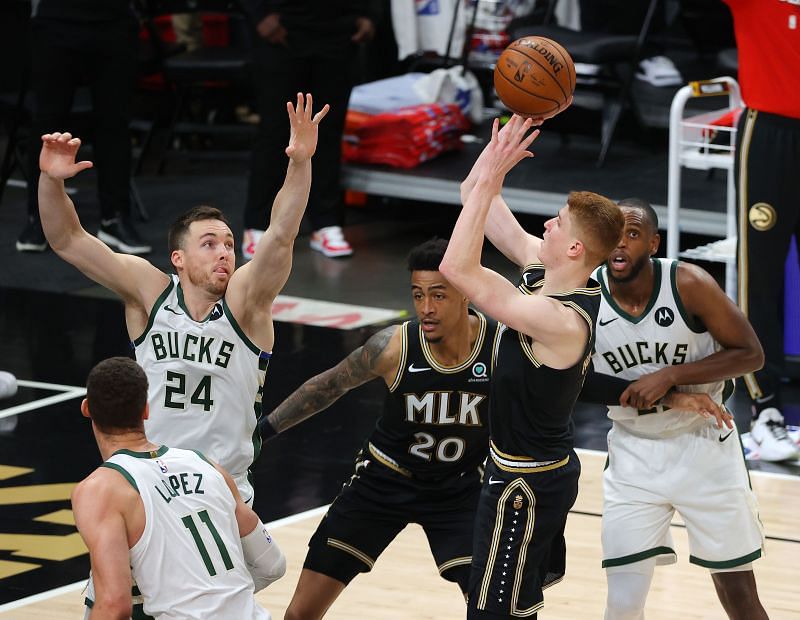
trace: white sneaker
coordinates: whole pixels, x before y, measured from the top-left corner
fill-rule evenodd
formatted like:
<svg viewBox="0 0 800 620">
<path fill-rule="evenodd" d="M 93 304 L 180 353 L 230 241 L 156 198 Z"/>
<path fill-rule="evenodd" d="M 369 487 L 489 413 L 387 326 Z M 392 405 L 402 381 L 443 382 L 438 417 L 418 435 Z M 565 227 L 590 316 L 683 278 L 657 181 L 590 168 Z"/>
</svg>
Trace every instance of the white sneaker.
<svg viewBox="0 0 800 620">
<path fill-rule="evenodd" d="M 351 246 L 344 237 L 341 227 L 337 226 L 330 226 L 318 230 L 312 233 L 310 243 L 311 248 L 320 252 L 326 256 L 332 258 L 349 256 L 353 254 L 353 250 Z"/>
<path fill-rule="evenodd" d="M 766 461 L 783 461 L 798 458 L 798 450 L 787 434 L 783 416 L 777 408 L 771 407 L 762 410 L 752 426 L 751 433 L 752 439 L 759 445 L 760 459 Z"/>
<path fill-rule="evenodd" d="M 8 372 L 0 371 L 0 399 L 10 398 L 16 394 L 17 390 L 17 381 L 14 375 Z M 0 434 L 12 432 L 16 428 L 18 421 L 18 415 L 13 415 L 4 418 L 0 418 Z"/>
<path fill-rule="evenodd" d="M 672 61 L 667 56 L 655 56 L 650 58 L 644 59 L 640 62 L 636 77 L 657 87 L 663 87 L 680 85 L 683 81 L 682 77 Z"/>
<path fill-rule="evenodd" d="M 8 372 L 0 371 L 0 399 L 8 398 L 15 395 L 17 391 L 17 381 L 15 376 Z"/>
<path fill-rule="evenodd" d="M 256 248 L 265 231 L 257 229 L 246 229 L 244 232 L 242 244 L 241 248 L 244 261 L 250 261 L 254 256 Z"/>
</svg>

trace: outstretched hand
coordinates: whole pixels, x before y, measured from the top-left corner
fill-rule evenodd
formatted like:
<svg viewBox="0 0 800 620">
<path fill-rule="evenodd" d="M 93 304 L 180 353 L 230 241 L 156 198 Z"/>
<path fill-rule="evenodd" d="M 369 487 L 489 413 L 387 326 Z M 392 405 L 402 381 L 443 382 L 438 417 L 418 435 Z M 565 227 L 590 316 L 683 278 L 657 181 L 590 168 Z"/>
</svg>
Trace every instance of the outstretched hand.
<svg viewBox="0 0 800 620">
<path fill-rule="evenodd" d="M 80 172 L 93 166 L 92 161 L 85 161 L 75 162 L 76 156 L 81 144 L 80 139 L 72 137 L 70 133 L 57 133 L 42 135 L 43 146 L 40 154 L 39 163 L 41 172 L 54 179 L 64 180 L 72 177 Z"/>
<path fill-rule="evenodd" d="M 674 384 L 674 380 L 670 377 L 671 371 L 671 367 L 666 367 L 650 374 L 644 375 L 634 382 L 630 384 L 620 397 L 620 405 L 632 407 L 639 409 L 646 409 L 652 406 L 652 404 L 662 398 Z"/>
<path fill-rule="evenodd" d="M 287 102 L 287 108 L 290 124 L 290 140 L 285 152 L 295 163 L 301 163 L 310 160 L 316 150 L 318 135 L 318 125 L 331 108 L 327 103 L 317 114 L 312 117 L 313 99 L 310 93 L 305 95 L 297 93 L 297 104 L 293 106 L 291 102 Z"/>
<path fill-rule="evenodd" d="M 501 186 L 506 175 L 514 166 L 524 159 L 535 156 L 527 149 L 539 135 L 539 130 L 528 133 L 534 123 L 534 119 L 525 119 L 515 114 L 501 130 L 499 126 L 499 119 L 494 119 L 491 138 L 480 157 L 481 175 L 487 177 Z"/>
</svg>

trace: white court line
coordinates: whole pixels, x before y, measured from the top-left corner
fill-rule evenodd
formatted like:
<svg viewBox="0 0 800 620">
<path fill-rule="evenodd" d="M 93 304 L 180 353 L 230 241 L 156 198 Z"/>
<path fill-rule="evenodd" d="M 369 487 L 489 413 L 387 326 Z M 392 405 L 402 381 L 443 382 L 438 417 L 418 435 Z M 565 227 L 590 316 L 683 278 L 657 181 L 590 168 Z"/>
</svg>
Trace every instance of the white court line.
<svg viewBox="0 0 800 620">
<path fill-rule="evenodd" d="M 25 380 L 17 380 L 17 386 L 44 389 L 58 391 L 69 391 L 82 389 L 82 386 L 74 386 L 54 383 Z"/>
<path fill-rule="evenodd" d="M 86 586 L 88 577 L 87 579 L 23 598 L 0 606 L 0 613 L 12 610 L 59 596 L 65 594 L 80 590 Z M 316 508 L 282 518 L 265 524 L 269 530 L 273 530 L 324 514 L 330 505 L 325 505 Z"/>
<path fill-rule="evenodd" d="M 53 598 L 60 595 L 80 590 L 87 586 L 88 576 L 84 580 L 34 595 L 29 596 L 0 606 L 0 613 L 8 611 Z"/>
<path fill-rule="evenodd" d="M 86 388 L 73 388 L 69 391 L 63 392 L 59 394 L 47 397 L 5 409 L 0 411 L 0 419 L 41 408 L 50 405 L 69 400 L 85 396 L 86 392 Z"/>
</svg>

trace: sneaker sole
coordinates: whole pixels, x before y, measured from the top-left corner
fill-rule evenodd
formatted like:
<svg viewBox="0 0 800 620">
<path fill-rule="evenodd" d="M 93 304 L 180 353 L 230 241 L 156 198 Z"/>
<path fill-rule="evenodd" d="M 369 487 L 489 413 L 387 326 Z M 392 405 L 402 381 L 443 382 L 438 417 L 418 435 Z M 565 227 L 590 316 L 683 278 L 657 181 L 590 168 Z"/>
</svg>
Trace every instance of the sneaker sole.
<svg viewBox="0 0 800 620">
<path fill-rule="evenodd" d="M 46 251 L 48 247 L 48 243 L 40 244 L 29 243 L 17 241 L 16 244 L 16 250 L 20 252 L 35 252 L 40 253 Z"/>
<path fill-rule="evenodd" d="M 319 242 L 311 241 L 310 243 L 310 247 L 315 250 L 321 253 L 327 257 L 333 258 L 337 258 L 351 256 L 353 253 L 353 249 L 330 251 L 332 250 L 326 250 Z"/>
<path fill-rule="evenodd" d="M 121 242 L 114 237 L 99 230 L 96 237 L 108 245 L 117 249 L 123 253 L 134 255 L 138 255 L 150 253 L 152 250 L 152 246 L 131 246 Z"/>
</svg>

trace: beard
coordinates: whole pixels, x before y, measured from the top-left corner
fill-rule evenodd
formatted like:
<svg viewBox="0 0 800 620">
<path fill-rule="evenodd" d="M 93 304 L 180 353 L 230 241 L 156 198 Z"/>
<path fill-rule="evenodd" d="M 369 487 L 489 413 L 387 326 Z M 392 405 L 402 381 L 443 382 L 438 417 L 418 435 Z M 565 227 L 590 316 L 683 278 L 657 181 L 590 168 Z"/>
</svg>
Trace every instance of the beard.
<svg viewBox="0 0 800 620">
<path fill-rule="evenodd" d="M 216 282 L 211 279 L 208 274 L 200 269 L 187 270 L 187 275 L 190 282 L 195 286 L 202 289 L 222 299 L 226 291 L 228 282 Z"/>
<path fill-rule="evenodd" d="M 427 343 L 432 344 L 436 344 L 440 343 L 443 339 L 443 336 L 433 337 L 429 337 L 428 335 L 424 335 L 424 337 Z"/>
<path fill-rule="evenodd" d="M 610 279 L 618 283 L 627 283 L 632 281 L 637 278 L 641 271 L 650 260 L 650 256 L 645 255 L 639 258 L 636 262 L 631 264 L 630 272 L 625 276 L 618 276 L 610 269 L 606 270 Z"/>
</svg>

